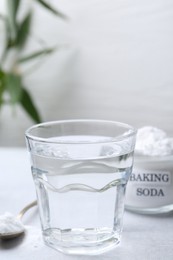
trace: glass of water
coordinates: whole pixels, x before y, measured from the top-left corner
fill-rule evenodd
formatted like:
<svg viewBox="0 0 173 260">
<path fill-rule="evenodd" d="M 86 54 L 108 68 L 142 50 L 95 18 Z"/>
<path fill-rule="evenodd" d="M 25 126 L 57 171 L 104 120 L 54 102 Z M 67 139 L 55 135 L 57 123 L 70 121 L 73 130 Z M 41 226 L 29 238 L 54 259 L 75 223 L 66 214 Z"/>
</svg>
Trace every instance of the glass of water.
<svg viewBox="0 0 173 260">
<path fill-rule="evenodd" d="M 26 138 L 27 146 L 31 156 L 32 169 L 32 173 L 35 184 L 42 230 L 44 240 L 46 244 L 64 253 L 73 254 L 87 254 L 94 255 L 102 253 L 117 245 L 120 241 L 120 237 L 122 231 L 124 204 L 126 185 L 132 170 L 134 145 L 135 145 L 136 130 L 132 127 L 126 124 L 112 121 L 94 120 L 68 120 L 62 121 L 48 122 L 33 126 L 26 131 Z"/>
</svg>

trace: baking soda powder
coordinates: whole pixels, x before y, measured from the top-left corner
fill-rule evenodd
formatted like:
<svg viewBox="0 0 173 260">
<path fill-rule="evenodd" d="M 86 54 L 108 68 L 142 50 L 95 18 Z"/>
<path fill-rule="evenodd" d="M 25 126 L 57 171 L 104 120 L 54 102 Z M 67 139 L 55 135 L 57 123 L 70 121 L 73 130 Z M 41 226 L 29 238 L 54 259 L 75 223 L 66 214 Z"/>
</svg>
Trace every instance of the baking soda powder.
<svg viewBox="0 0 173 260">
<path fill-rule="evenodd" d="M 24 225 L 20 222 L 22 221 L 18 220 L 15 216 L 14 217 L 11 213 L 7 212 L 6 213 L 0 216 L 0 234 L 7 234 L 15 232 L 20 232 L 24 231 Z"/>
<path fill-rule="evenodd" d="M 130 178 L 127 188 L 126 197 L 126 207 L 127 209 L 141 213 L 147 213 L 151 214 L 168 212 L 173 210 L 173 138 L 169 138 L 164 131 L 155 127 L 147 126 L 138 130 L 137 140 L 136 145 L 134 163 L 133 171 Z"/>
</svg>

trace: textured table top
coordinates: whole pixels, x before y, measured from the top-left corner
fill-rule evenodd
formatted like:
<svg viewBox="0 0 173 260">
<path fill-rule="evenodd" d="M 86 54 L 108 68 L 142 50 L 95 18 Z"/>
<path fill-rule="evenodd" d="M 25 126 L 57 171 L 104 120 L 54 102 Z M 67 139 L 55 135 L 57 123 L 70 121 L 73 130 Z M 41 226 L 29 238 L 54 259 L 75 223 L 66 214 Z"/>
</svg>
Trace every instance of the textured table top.
<svg viewBox="0 0 173 260">
<path fill-rule="evenodd" d="M 56 259 L 63 260 L 78 259 L 83 260 L 96 259 L 101 260 L 105 259 L 128 260 L 173 260 L 173 215 L 148 216 L 135 214 L 125 211 L 124 218 L 124 226 L 121 243 L 114 249 L 104 254 L 97 256 L 71 256 L 62 254 L 44 245 L 42 240 L 37 207 L 30 209 L 23 219 L 23 222 L 26 226 L 26 231 L 25 235 L 17 239 L 9 241 L 0 241 L 0 260 L 28 260 L 32 259 L 37 260 L 52 260 Z M 7 211 L 16 214 L 26 205 L 36 199 L 34 185 L 30 171 L 30 167 L 29 156 L 26 149 L 18 148 L 1 148 L 0 151 L 0 201 L 0 215 Z"/>
</svg>

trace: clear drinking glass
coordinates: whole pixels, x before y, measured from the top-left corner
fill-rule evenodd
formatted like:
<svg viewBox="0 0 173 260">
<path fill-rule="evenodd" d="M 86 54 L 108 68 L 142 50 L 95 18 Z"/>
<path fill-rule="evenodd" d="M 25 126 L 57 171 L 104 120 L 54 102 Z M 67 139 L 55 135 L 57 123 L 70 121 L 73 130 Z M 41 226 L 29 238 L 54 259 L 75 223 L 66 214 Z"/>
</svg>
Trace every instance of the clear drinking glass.
<svg viewBox="0 0 173 260">
<path fill-rule="evenodd" d="M 27 146 L 31 156 L 33 178 L 35 183 L 37 197 L 43 236 L 43 238 L 46 244 L 62 252 L 72 254 L 98 254 L 106 251 L 119 243 L 122 230 L 124 205 L 125 193 L 126 185 L 132 170 L 134 145 L 135 145 L 136 130 L 132 127 L 126 124 L 111 121 L 93 120 L 69 120 L 65 121 L 60 121 L 44 123 L 29 128 L 26 133 Z"/>
</svg>

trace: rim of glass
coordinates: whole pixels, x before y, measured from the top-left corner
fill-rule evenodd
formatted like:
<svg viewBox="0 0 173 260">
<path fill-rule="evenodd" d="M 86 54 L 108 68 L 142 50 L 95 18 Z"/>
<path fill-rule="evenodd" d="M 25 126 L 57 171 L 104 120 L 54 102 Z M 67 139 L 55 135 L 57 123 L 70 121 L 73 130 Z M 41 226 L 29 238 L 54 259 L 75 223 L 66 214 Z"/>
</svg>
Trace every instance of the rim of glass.
<svg viewBox="0 0 173 260">
<path fill-rule="evenodd" d="M 74 119 L 70 120 L 62 120 L 50 121 L 42 123 L 36 124 L 28 128 L 25 132 L 25 137 L 30 138 L 28 139 L 32 140 L 45 143 L 64 144 L 96 144 L 107 143 L 111 143 L 123 140 L 133 136 L 136 135 L 137 131 L 138 130 L 134 127 L 128 124 L 122 122 L 109 120 L 89 119 Z M 95 141 L 91 140 L 93 141 L 62 141 L 58 140 L 58 141 L 36 136 L 29 133 L 33 130 L 40 127 L 45 126 L 55 125 L 65 123 L 80 123 L 78 122 L 85 123 L 95 123 L 107 123 L 116 125 L 122 127 L 124 127 L 124 129 L 131 130 L 130 132 L 124 135 L 122 133 L 121 135 L 116 137 L 112 137 L 111 140 Z"/>
</svg>

